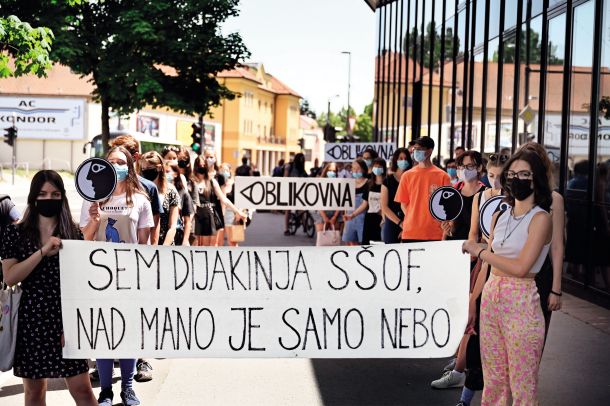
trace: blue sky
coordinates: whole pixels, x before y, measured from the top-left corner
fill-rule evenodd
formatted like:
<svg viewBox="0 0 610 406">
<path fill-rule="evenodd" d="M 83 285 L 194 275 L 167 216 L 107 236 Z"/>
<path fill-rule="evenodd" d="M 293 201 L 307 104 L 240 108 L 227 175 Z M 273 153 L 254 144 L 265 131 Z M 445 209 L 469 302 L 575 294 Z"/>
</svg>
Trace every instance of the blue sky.
<svg viewBox="0 0 610 406">
<path fill-rule="evenodd" d="M 374 59 L 376 54 L 375 31 L 375 15 L 363 0 L 240 0 L 240 16 L 226 21 L 223 32 L 239 32 L 252 55 L 248 62 L 262 63 L 267 71 L 288 85 L 309 101 L 311 108 L 317 112 L 326 111 L 328 99 L 338 94 L 339 98 L 333 98 L 331 107 L 334 112 L 347 105 L 348 55 L 342 55 L 340 51 L 352 51 L 351 74 L 351 94 L 350 104 L 359 114 L 373 98 Z"/>
</svg>

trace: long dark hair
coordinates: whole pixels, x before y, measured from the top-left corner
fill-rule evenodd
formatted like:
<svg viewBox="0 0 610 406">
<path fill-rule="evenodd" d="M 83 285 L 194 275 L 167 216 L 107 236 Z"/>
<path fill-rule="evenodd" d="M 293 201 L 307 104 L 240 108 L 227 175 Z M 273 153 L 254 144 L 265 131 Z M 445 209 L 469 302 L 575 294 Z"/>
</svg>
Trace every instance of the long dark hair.
<svg viewBox="0 0 610 406">
<path fill-rule="evenodd" d="M 79 239 L 79 228 L 73 221 L 63 181 L 60 175 L 56 172 L 52 170 L 41 170 L 35 174 L 31 182 L 30 189 L 27 200 L 28 205 L 26 209 L 23 217 L 19 225 L 25 238 L 34 242 L 37 247 L 41 245 L 39 225 L 39 215 L 36 206 L 36 200 L 44 184 L 48 182 L 58 189 L 61 194 L 62 208 L 57 218 L 58 222 L 53 234 L 62 239 Z"/>
<path fill-rule="evenodd" d="M 515 198 L 511 195 L 510 191 L 507 187 L 507 178 L 506 174 L 510 167 L 515 161 L 520 160 L 527 162 L 530 166 L 533 175 L 534 197 L 535 204 L 549 212 L 552 202 L 552 191 L 547 174 L 547 170 L 541 158 L 533 151 L 525 149 L 521 149 L 508 160 L 504 166 L 500 179 L 504 191 L 505 189 L 506 201 L 514 206 L 515 202 Z"/>
<path fill-rule="evenodd" d="M 126 202 L 128 207 L 133 207 L 133 195 L 137 193 L 144 195 L 148 199 L 149 199 L 148 195 L 142 187 L 137 175 L 134 165 L 134 159 L 131 153 L 125 148 L 121 146 L 114 146 L 107 152 L 106 158 L 108 158 L 111 154 L 115 152 L 119 152 L 123 153 L 126 157 L 126 162 L 128 170 L 128 175 L 125 180 L 126 184 Z M 109 197 L 102 205 L 108 202 L 110 199 Z"/>
<path fill-rule="evenodd" d="M 383 178 L 384 180 L 387 175 L 387 164 L 385 160 L 386 159 L 381 158 L 377 158 L 373 159 L 370 170 L 372 171 L 372 169 L 376 164 L 381 166 L 383 168 L 382 181 L 383 183 Z M 368 183 L 369 183 L 369 187 L 372 188 L 376 183 L 376 176 L 375 174 L 371 172 L 370 177 Z"/>
<path fill-rule="evenodd" d="M 305 168 L 305 157 L 303 153 L 297 153 L 294 157 L 293 162 L 292 164 L 297 171 L 298 171 L 299 175 L 306 173 Z"/>
<path fill-rule="evenodd" d="M 196 176 L 198 174 L 202 175 L 205 180 L 209 180 L 210 179 L 209 174 L 209 169 L 204 157 L 202 156 L 197 156 L 197 157 L 194 162 L 193 167 L 193 175 L 192 175 L 195 182 L 199 182 L 199 181 Z M 203 168 L 203 172 L 201 173 L 196 170 L 199 168 Z"/>
<path fill-rule="evenodd" d="M 412 158 L 410 153 L 409 153 L 407 148 L 404 148 L 400 147 L 402 148 L 397 148 L 394 152 L 391 161 L 390 168 L 392 172 L 396 172 L 398 170 L 398 166 L 397 162 L 400 155 L 401 154 L 405 154 L 407 160 L 409 164 L 409 166 L 407 170 L 411 168 L 412 168 L 413 164 Z"/>
</svg>

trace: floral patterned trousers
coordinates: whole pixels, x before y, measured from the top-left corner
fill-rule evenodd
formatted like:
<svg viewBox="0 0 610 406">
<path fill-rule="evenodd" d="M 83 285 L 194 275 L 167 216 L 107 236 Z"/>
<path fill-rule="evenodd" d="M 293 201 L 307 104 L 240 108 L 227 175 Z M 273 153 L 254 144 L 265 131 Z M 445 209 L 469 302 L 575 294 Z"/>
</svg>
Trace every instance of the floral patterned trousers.
<svg viewBox="0 0 610 406">
<path fill-rule="evenodd" d="M 513 404 L 521 406 L 537 405 L 538 372 L 544 341 L 545 326 L 535 279 L 498 276 L 491 274 L 483 290 L 481 304 L 480 327 L 480 345 L 485 386 L 483 392 L 482 405 L 504 406 L 508 404 L 510 395 L 512 395 Z"/>
</svg>

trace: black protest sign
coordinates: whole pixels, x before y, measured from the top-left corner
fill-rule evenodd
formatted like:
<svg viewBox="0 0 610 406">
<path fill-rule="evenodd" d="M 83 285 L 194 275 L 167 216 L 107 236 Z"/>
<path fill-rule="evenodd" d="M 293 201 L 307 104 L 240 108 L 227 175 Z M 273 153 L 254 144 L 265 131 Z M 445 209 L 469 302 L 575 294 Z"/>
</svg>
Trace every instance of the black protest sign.
<svg viewBox="0 0 610 406">
<path fill-rule="evenodd" d="M 393 154 L 396 147 L 394 143 L 325 143 L 325 153 L 324 162 L 349 162 L 355 160 L 357 157 L 362 155 L 366 150 L 371 149 L 375 151 L 379 156 L 387 161 L 391 160 Z"/>
<path fill-rule="evenodd" d="M 355 209 L 355 179 L 304 178 L 288 177 L 284 178 L 272 177 L 243 177 L 237 176 L 235 182 L 235 205 L 240 208 L 249 208 L 269 210 L 351 210 Z"/>
<path fill-rule="evenodd" d="M 106 160 L 101 158 L 89 158 L 82 163 L 78 168 L 75 174 L 75 182 L 77 191 L 83 199 L 93 202 L 102 201 L 111 196 L 116 186 L 117 179 L 115 170 L 112 164 Z"/>
<path fill-rule="evenodd" d="M 440 221 L 450 221 L 455 219 L 461 214 L 463 207 L 463 199 L 460 192 L 455 188 L 448 186 L 444 186 L 435 190 L 431 196 L 429 202 L 429 208 L 430 212 L 434 218 Z"/>
<path fill-rule="evenodd" d="M 491 230 L 491 225 L 493 216 L 496 212 L 510 208 L 510 205 L 504 201 L 504 196 L 500 195 L 491 198 L 484 202 L 479 211 L 479 226 L 482 232 L 485 237 L 489 237 Z"/>
</svg>

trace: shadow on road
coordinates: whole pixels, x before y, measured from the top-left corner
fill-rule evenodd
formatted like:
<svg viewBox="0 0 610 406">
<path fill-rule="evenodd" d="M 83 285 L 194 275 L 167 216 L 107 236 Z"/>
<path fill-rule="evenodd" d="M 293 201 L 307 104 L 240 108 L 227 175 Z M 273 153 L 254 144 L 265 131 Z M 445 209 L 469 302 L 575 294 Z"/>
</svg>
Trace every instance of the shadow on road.
<svg viewBox="0 0 610 406">
<path fill-rule="evenodd" d="M 312 364 L 320 395 L 324 405 L 366 406 L 375 405 L 385 406 L 394 405 L 409 405 L 444 406 L 456 404 L 459 400 L 461 389 L 434 390 L 430 389 L 430 382 L 440 377 L 443 369 L 449 360 L 444 359 L 440 360 L 379 359 L 312 359 Z"/>
</svg>

